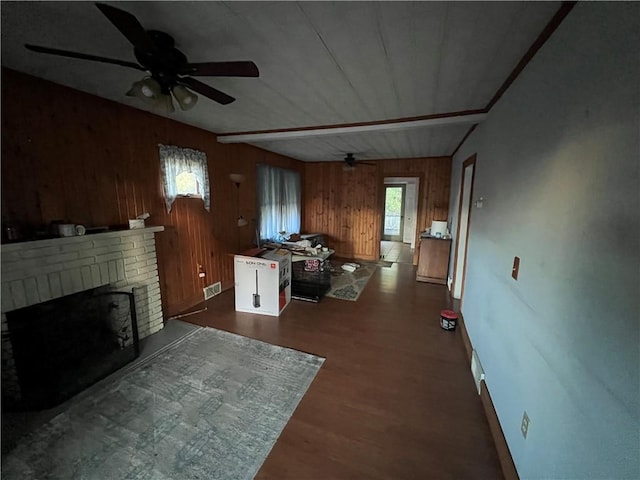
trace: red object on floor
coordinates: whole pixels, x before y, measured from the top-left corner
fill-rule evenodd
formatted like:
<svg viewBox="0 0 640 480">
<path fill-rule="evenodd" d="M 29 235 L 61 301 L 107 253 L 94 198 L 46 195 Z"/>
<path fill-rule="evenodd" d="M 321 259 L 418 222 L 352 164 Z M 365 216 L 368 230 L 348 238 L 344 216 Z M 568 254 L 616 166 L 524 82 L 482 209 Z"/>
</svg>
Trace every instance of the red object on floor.
<svg viewBox="0 0 640 480">
<path fill-rule="evenodd" d="M 457 322 L 458 315 L 455 311 L 446 309 L 440 312 L 440 324 L 443 329 L 448 330 L 455 330 Z"/>
</svg>

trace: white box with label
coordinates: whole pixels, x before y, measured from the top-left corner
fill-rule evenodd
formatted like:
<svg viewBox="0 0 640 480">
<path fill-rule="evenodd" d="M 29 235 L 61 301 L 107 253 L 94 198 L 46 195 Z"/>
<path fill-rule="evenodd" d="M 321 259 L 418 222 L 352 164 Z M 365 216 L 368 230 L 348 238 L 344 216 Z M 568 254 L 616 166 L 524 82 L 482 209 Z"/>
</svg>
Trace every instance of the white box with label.
<svg viewBox="0 0 640 480">
<path fill-rule="evenodd" d="M 291 299 L 291 252 L 282 250 L 268 250 L 258 256 L 234 255 L 234 264 L 235 305 L 236 311 L 276 316 L 280 314 L 289 303 Z"/>
</svg>

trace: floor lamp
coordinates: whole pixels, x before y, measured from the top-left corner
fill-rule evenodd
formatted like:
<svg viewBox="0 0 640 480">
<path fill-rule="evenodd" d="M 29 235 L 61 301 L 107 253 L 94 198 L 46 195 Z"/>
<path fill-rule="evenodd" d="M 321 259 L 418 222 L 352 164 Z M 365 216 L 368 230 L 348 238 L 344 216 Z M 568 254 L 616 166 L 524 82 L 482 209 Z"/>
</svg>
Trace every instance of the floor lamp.
<svg viewBox="0 0 640 480">
<path fill-rule="evenodd" d="M 237 189 L 236 200 L 237 227 L 241 227 L 246 226 L 248 223 L 246 219 L 243 216 L 239 215 L 239 190 L 240 184 L 244 182 L 246 178 L 243 174 L 235 173 L 231 173 L 229 176 L 230 180 L 235 184 Z"/>
</svg>

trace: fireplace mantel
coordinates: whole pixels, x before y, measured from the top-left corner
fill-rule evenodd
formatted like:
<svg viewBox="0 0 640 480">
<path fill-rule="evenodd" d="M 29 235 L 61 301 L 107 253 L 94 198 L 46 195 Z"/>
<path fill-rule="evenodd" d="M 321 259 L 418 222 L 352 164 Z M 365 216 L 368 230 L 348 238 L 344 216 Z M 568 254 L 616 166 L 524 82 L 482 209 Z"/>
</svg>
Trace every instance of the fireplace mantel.
<svg viewBox="0 0 640 480">
<path fill-rule="evenodd" d="M 141 229 L 115 230 L 79 236 L 59 237 L 47 239 L 22 242 L 10 243 L 1 245 L 0 250 L 3 256 L 10 253 L 27 249 L 40 248 L 85 242 L 89 240 L 130 236 L 148 232 L 151 233 L 159 232 L 164 230 L 164 226 L 150 226 Z"/>
</svg>

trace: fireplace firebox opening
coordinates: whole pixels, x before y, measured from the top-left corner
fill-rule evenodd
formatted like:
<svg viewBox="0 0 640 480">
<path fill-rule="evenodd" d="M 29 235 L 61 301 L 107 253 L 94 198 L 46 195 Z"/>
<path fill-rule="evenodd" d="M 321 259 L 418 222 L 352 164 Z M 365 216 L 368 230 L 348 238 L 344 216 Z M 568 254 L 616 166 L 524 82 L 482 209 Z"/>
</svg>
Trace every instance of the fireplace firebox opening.
<svg viewBox="0 0 640 480">
<path fill-rule="evenodd" d="M 65 401 L 138 357 L 139 345 L 134 295 L 130 292 L 110 291 L 109 285 L 84 291 L 6 313 L 8 330 L 2 334 L 9 337 L 19 389 L 3 387 L 2 391 L 20 391 L 19 398 L 3 398 L 3 410 L 38 410 L 51 408 Z"/>
</svg>

